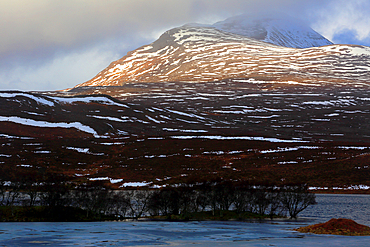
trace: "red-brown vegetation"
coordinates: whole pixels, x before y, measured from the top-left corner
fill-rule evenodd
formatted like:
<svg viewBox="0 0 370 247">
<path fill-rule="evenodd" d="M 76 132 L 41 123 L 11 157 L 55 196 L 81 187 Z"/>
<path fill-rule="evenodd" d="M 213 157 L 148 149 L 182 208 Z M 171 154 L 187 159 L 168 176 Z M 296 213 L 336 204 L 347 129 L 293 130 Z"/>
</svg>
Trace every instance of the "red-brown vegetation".
<svg viewBox="0 0 370 247">
<path fill-rule="evenodd" d="M 350 219 L 346 219 L 341 218 L 337 219 L 332 219 L 327 222 L 299 228 L 294 230 L 296 230 L 303 233 L 309 233 L 307 232 L 318 234 L 331 234 L 338 235 L 361 236 L 366 236 L 370 235 L 370 227 L 356 223 L 356 222 Z"/>
<path fill-rule="evenodd" d="M 366 168 L 369 161 L 369 155 L 363 155 L 363 150 L 346 150 L 334 148 L 344 143 L 333 143 L 329 146 L 324 143 L 314 145 L 321 147 L 314 149 L 300 149 L 293 151 L 264 153 L 260 151 L 297 147 L 295 143 L 273 143 L 257 141 L 229 140 L 176 140 L 168 138 L 151 140 L 147 138 L 137 142 L 135 138 L 126 139 L 124 145 L 106 145 L 107 139 L 91 138 L 62 138 L 57 140 L 45 138 L 25 139 L 0 139 L 0 145 L 2 145 L 1 168 L 4 180 L 8 181 L 4 174 L 23 174 L 32 173 L 41 174 L 45 172 L 61 173 L 69 177 L 71 181 L 83 182 L 90 178 L 103 177 L 115 179 L 123 179 L 122 182 L 111 184 L 107 178 L 106 183 L 116 188 L 127 182 L 153 182 L 158 185 L 179 183 L 189 179 L 198 180 L 210 179 L 216 176 L 226 179 L 239 179 L 251 181 L 268 182 L 280 185 L 288 183 L 305 182 L 310 186 L 319 187 L 329 187 L 325 192 L 331 192 L 333 187 L 343 187 L 361 184 L 366 185 L 370 184 L 370 169 Z M 328 160 L 326 155 L 322 153 L 335 153 L 337 160 Z M 297 163 L 284 163 L 288 159 Z M 352 190 L 338 190 L 348 193 Z M 87 151 L 81 153 L 78 148 Z M 304 162 L 311 159 L 313 162 Z M 357 167 L 366 167 L 361 169 Z"/>
<path fill-rule="evenodd" d="M 93 128 L 97 135 L 72 128 L 55 128 L 13 123 L 4 119 L 0 123 L 0 168 L 2 181 L 9 181 L 7 174 L 42 174 L 46 172 L 63 174 L 76 183 L 83 183 L 94 178 L 102 178 L 107 185 L 118 188 L 127 182 L 145 182 L 155 185 L 177 184 L 191 178 L 196 181 L 211 179 L 216 176 L 224 179 L 269 182 L 279 185 L 301 182 L 313 187 L 324 187 L 323 192 L 353 192 L 353 186 L 360 185 L 370 186 L 370 126 L 369 102 L 367 92 L 324 86 L 317 88 L 268 83 L 250 84 L 242 81 L 238 82 L 226 81 L 222 82 L 189 84 L 183 83 L 167 83 L 128 84 L 122 87 L 90 88 L 75 89 L 67 94 L 77 96 L 75 101 L 50 96 L 22 93 L 15 93 L 13 97 L 0 97 L 0 116 L 9 116 L 49 123 L 76 123 Z M 101 94 L 96 98 L 104 101 L 93 101 L 89 94 Z M 247 137 L 247 139 L 238 139 L 233 137 Z M 216 136 L 221 139 L 211 139 Z M 67 96 L 62 93 L 58 96 Z"/>
</svg>

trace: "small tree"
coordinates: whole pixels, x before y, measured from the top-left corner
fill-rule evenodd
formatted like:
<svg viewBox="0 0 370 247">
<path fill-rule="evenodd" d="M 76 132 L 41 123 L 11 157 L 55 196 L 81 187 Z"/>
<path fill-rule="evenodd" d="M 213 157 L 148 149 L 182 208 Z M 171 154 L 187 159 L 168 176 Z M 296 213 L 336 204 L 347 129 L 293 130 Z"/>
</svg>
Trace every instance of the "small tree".
<svg viewBox="0 0 370 247">
<path fill-rule="evenodd" d="M 281 194 L 281 202 L 284 209 L 288 211 L 290 218 L 297 218 L 297 215 L 305 209 L 310 205 L 316 204 L 316 198 L 315 194 L 309 192 L 307 186 L 308 185 L 304 185 L 300 184 L 301 185 L 284 186 L 282 191 Z"/>
<path fill-rule="evenodd" d="M 130 199 L 127 195 L 127 192 L 125 191 L 116 191 L 112 193 L 111 192 L 108 202 L 108 209 L 109 213 L 122 217 L 126 217 L 126 213 L 127 214 L 130 207 Z"/>
<path fill-rule="evenodd" d="M 209 202 L 207 198 L 207 194 L 205 189 L 203 188 L 195 190 L 194 195 L 194 212 L 203 211 L 205 211 L 208 206 L 209 206 Z"/>
<path fill-rule="evenodd" d="M 252 200 L 254 191 L 249 184 L 243 181 L 238 183 L 235 187 L 234 198 L 234 206 L 237 213 L 247 212 L 252 210 Z"/>
<path fill-rule="evenodd" d="M 51 174 L 46 174 L 44 179 L 42 188 L 42 192 L 40 195 L 41 203 L 52 208 L 65 206 L 69 204 L 71 197 L 70 199 L 69 189 L 67 185 L 67 178 L 63 175 L 62 174 L 50 173 Z"/>
<path fill-rule="evenodd" d="M 217 202 L 219 209 L 226 211 L 229 210 L 230 206 L 234 203 L 235 198 L 234 193 L 235 191 L 233 183 L 230 181 L 223 181 L 216 184 L 213 189 L 214 189 L 216 194 Z"/>
<path fill-rule="evenodd" d="M 160 191 L 158 189 L 157 191 L 153 191 L 148 201 L 147 208 L 148 213 L 152 216 L 157 216 L 163 214 L 164 211 L 166 215 L 168 211 L 166 207 L 167 207 L 167 203 L 163 204 Z"/>
<path fill-rule="evenodd" d="M 161 190 L 161 197 L 167 201 L 168 205 L 168 207 L 167 207 L 169 211 L 168 213 L 174 215 L 175 215 L 179 214 L 180 206 L 180 195 L 179 191 L 176 188 L 172 187 L 168 187 L 170 188 L 165 188 Z"/>
<path fill-rule="evenodd" d="M 127 192 L 130 199 L 131 200 L 129 206 L 130 207 L 129 211 L 129 215 L 130 215 L 135 218 L 139 218 L 147 211 L 150 198 L 151 194 L 151 191 L 147 190 L 132 190 Z"/>
<path fill-rule="evenodd" d="M 269 192 L 267 196 L 269 201 L 269 204 L 268 209 L 267 209 L 271 219 L 273 219 L 273 216 L 277 214 L 278 214 L 278 210 L 281 209 L 281 200 L 280 189 L 278 188 L 272 188 L 270 192 Z"/>
<path fill-rule="evenodd" d="M 173 187 L 168 187 L 157 191 L 153 191 L 150 196 L 148 203 L 148 210 L 151 215 L 169 215 L 173 214 L 175 215 L 179 214 L 180 202 L 180 195 L 177 189 Z"/>
<path fill-rule="evenodd" d="M 0 205 L 9 206 L 13 206 L 14 204 L 18 200 L 20 196 L 20 192 L 23 186 L 22 181 L 21 183 L 22 176 L 17 176 L 17 174 L 11 171 L 6 170 L 8 171 L 4 171 L 5 173 L 6 174 L 1 174 L 0 183 Z"/>
<path fill-rule="evenodd" d="M 29 197 L 29 199 L 24 201 L 23 204 L 28 206 L 30 207 L 35 206 L 37 200 L 39 196 L 40 190 L 40 182 L 38 179 L 38 178 L 37 174 L 33 173 L 34 174 L 30 173 L 32 174 L 27 174 L 27 175 L 23 177 L 22 181 L 24 189 L 24 193 L 28 195 Z"/>
<path fill-rule="evenodd" d="M 253 199 L 252 198 L 253 202 L 252 203 L 254 207 L 254 212 L 259 214 L 261 215 L 265 214 L 266 211 L 270 204 L 269 192 L 267 187 L 265 186 L 259 185 L 254 188 Z"/>
<path fill-rule="evenodd" d="M 86 210 L 87 218 L 91 214 L 99 216 L 99 217 L 107 212 L 111 205 L 111 200 L 113 196 L 113 192 L 109 189 L 105 187 L 102 181 L 95 181 L 86 185 L 80 185 L 74 192 L 74 200 L 77 205 L 82 208 Z"/>
<path fill-rule="evenodd" d="M 198 211 L 197 202 L 196 204 L 197 194 L 193 185 L 189 184 L 183 184 L 178 188 L 179 196 L 179 202 L 180 210 L 181 214 L 185 215 L 191 212 L 196 212 Z"/>
<path fill-rule="evenodd" d="M 213 216 L 215 215 L 215 211 L 219 209 L 219 202 L 218 204 L 219 197 L 216 190 L 215 189 L 215 184 L 216 186 L 217 182 L 206 182 L 202 185 L 202 189 L 201 194 L 202 192 L 205 197 L 206 201 L 205 202 L 206 204 L 204 205 L 210 206 Z"/>
</svg>

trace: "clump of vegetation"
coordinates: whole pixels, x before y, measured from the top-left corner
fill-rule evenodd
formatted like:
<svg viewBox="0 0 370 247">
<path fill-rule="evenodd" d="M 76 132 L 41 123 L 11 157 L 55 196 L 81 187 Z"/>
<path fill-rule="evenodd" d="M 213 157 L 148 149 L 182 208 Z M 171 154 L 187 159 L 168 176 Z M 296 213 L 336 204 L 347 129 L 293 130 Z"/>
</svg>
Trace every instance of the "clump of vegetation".
<svg viewBox="0 0 370 247">
<path fill-rule="evenodd" d="M 338 235 L 361 236 L 369 236 L 370 234 L 370 227 L 356 223 L 355 221 L 348 219 L 338 218 L 340 219 L 332 219 L 327 222 L 299 228 L 294 230 L 296 230 L 303 233 L 308 233 L 308 232 L 316 234 L 331 234 Z"/>
<path fill-rule="evenodd" d="M 294 184 L 279 186 L 241 181 L 224 180 L 220 178 L 209 180 L 193 182 L 187 182 L 158 189 L 114 190 L 106 186 L 103 181 L 89 181 L 78 185 L 70 183 L 67 177 L 60 174 L 45 174 L 42 182 L 34 183 L 28 181 L 6 182 L 0 183 L 0 221 L 79 221 L 117 219 L 138 219 L 144 217 L 149 217 L 153 219 L 190 220 L 227 220 L 231 219 L 240 220 L 255 218 L 271 218 L 289 215 L 292 218 L 296 218 L 298 214 L 310 205 L 315 204 L 315 195 L 308 192 L 307 186 L 302 184 Z"/>
<path fill-rule="evenodd" d="M 186 183 L 153 191 L 148 203 L 148 213 L 152 216 L 164 216 L 173 217 L 173 215 L 180 215 L 184 218 L 193 219 L 197 219 L 202 218 L 205 212 L 211 213 L 208 219 L 232 219 L 263 218 L 289 215 L 290 218 L 296 218 L 298 214 L 309 206 L 316 203 L 314 194 L 308 192 L 307 186 L 302 184 L 292 184 L 279 187 L 272 185 L 251 183 L 244 181 L 226 181 L 219 179 L 209 181 L 190 183 Z M 229 217 L 224 216 L 229 214 Z"/>
</svg>

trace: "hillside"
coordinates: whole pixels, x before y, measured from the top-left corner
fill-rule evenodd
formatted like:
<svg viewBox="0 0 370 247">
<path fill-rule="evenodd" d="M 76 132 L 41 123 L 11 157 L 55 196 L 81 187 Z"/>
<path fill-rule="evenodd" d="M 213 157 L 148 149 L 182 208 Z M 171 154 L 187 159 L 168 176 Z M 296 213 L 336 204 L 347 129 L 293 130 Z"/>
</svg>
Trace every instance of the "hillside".
<svg viewBox="0 0 370 247">
<path fill-rule="evenodd" d="M 35 178 L 47 171 L 65 174 L 73 181 L 102 181 L 115 187 L 135 185 L 160 185 L 199 178 L 218 177 L 264 181 L 279 183 L 303 181 L 316 188 L 341 188 L 340 192 L 369 187 L 370 128 L 369 91 L 362 88 L 342 87 L 321 87 L 260 81 L 236 80 L 230 81 L 199 83 L 131 83 L 121 87 L 94 87 L 78 88 L 68 92 L 46 92 L 39 94 L 20 92 L 4 92 L 0 94 L 1 107 L 0 116 L 0 143 L 2 150 L 0 155 L 1 169 L 4 182 L 31 174 Z"/>
<path fill-rule="evenodd" d="M 370 47 L 350 45 L 331 45 L 301 49 L 280 46 L 237 34 L 202 25 L 187 25 L 167 31 L 152 44 L 141 47 L 114 62 L 92 79 L 69 90 L 46 92 L 24 92 L 12 91 L 0 92 L 0 162 L 1 181 L 4 186 L 8 181 L 29 180 L 39 184 L 50 173 L 63 174 L 71 181 L 78 183 L 100 181 L 115 188 L 130 186 L 150 186 L 154 188 L 168 184 L 174 184 L 188 180 L 219 178 L 281 184 L 306 183 L 312 188 L 327 192 L 332 190 L 350 192 L 360 189 L 368 190 L 370 185 L 370 171 L 368 166 L 370 159 Z M 280 35 L 287 35 L 285 31 L 280 31 Z M 218 25 L 232 22 L 228 20 Z"/>
</svg>

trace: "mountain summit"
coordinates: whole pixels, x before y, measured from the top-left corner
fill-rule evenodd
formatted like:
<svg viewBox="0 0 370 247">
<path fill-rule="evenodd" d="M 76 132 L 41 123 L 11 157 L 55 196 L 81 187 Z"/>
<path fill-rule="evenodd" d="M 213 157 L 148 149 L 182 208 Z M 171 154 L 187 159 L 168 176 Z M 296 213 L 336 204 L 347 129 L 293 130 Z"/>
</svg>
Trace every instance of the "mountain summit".
<svg viewBox="0 0 370 247">
<path fill-rule="evenodd" d="M 259 22 L 251 22 L 242 15 L 210 26 L 191 24 L 169 30 L 162 34 L 160 38 L 151 44 L 143 46 L 129 53 L 122 58 L 112 63 L 91 80 L 76 86 L 119 86 L 129 82 L 165 82 L 171 81 L 206 82 L 237 78 L 257 78 L 263 80 L 292 81 L 300 83 L 316 83 L 320 81 L 338 83 L 342 82 L 347 83 L 351 81 L 366 82 L 370 81 L 370 48 L 362 46 L 346 45 L 329 45 L 330 42 L 312 30 L 300 24 L 289 24 L 283 20 L 264 19 Z M 318 47 L 311 47 L 303 49 L 280 46 L 307 46 L 326 45 Z"/>
<path fill-rule="evenodd" d="M 286 47 L 299 48 L 319 47 L 320 46 L 330 45 L 334 44 L 298 19 L 274 14 L 268 17 L 253 16 L 245 14 L 229 18 L 223 21 L 215 23 L 213 27 L 223 31 L 234 33 L 277 45 Z"/>
</svg>

